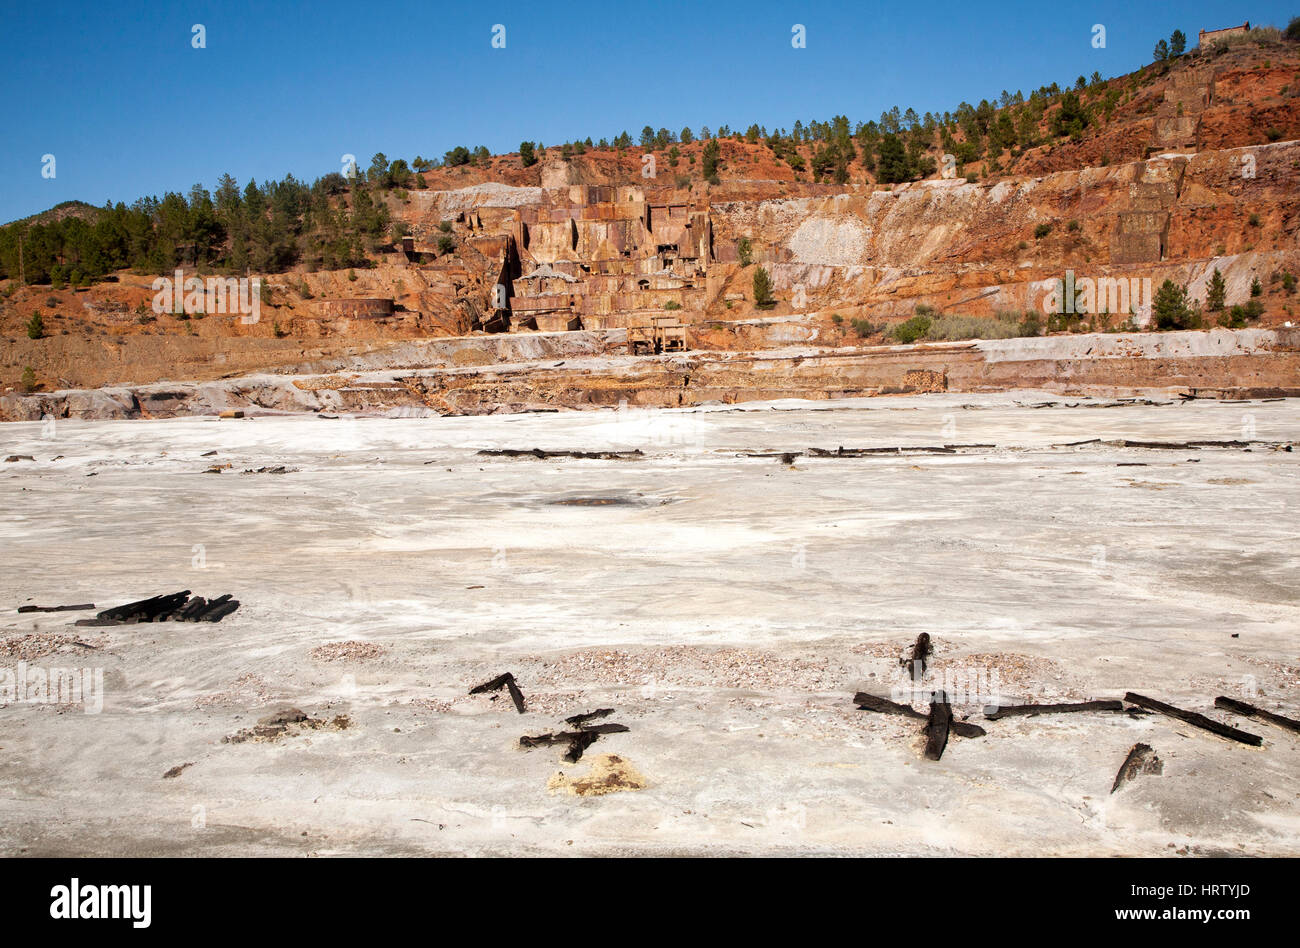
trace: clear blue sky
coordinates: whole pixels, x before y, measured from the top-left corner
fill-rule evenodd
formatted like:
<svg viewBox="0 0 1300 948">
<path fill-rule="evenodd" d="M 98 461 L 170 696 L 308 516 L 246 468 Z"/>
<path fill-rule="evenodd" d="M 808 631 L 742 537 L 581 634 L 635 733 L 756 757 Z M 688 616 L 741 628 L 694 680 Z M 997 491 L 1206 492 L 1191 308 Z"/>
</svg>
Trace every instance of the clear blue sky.
<svg viewBox="0 0 1300 948">
<path fill-rule="evenodd" d="M 1190 0 L 1178 3 L 1114 2 L 899 3 L 691 2 L 627 0 L 588 2 L 253 3 L 230 0 L 176 4 L 61 2 L 22 5 L 10 0 L 0 25 L 0 94 L 5 105 L 0 148 L 0 221 L 14 220 L 72 198 L 98 204 L 214 183 L 227 170 L 242 183 L 292 173 L 305 181 L 340 168 L 343 153 L 355 154 L 363 168 L 377 150 L 392 158 L 437 157 L 456 144 L 513 152 L 524 139 L 553 143 L 657 127 L 784 126 L 840 113 L 862 122 L 895 105 L 940 112 L 1002 92 L 1070 81 L 1096 70 L 1109 77 L 1149 63 L 1154 42 L 1180 27 L 1194 46 L 1197 29 L 1251 22 L 1281 26 L 1300 11 L 1300 0 Z M 791 48 L 791 26 L 806 26 L 807 48 Z M 506 49 L 491 48 L 493 24 L 506 25 Z M 191 27 L 206 26 L 206 49 L 191 48 Z M 1091 46 L 1094 23 L 1107 28 L 1106 49 Z M 40 175 L 45 153 L 56 158 L 56 178 Z"/>
</svg>

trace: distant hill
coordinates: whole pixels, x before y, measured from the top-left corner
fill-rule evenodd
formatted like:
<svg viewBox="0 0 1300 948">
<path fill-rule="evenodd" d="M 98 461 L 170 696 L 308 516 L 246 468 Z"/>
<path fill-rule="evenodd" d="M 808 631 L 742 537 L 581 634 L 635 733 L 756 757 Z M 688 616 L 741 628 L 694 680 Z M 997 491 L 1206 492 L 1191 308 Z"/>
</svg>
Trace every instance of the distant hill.
<svg viewBox="0 0 1300 948">
<path fill-rule="evenodd" d="M 46 210 L 22 219 L 8 222 L 0 226 L 8 227 L 12 224 L 42 224 L 46 225 L 59 222 L 70 217 L 78 217 L 89 222 L 95 222 L 102 213 L 102 209 L 82 201 L 76 200 L 68 200 L 60 203 Z"/>
</svg>

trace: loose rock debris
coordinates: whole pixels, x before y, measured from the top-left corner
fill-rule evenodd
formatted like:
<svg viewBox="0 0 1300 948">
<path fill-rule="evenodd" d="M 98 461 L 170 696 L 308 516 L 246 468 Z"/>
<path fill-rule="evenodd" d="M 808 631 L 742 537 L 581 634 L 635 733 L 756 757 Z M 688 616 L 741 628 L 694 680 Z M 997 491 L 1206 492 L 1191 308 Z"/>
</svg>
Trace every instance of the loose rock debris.
<svg viewBox="0 0 1300 948">
<path fill-rule="evenodd" d="M 282 737 L 298 735 L 307 730 L 344 730 L 351 726 L 351 720 L 345 715 L 336 715 L 333 719 L 313 718 L 296 707 L 290 707 L 269 714 L 261 718 L 254 727 L 243 729 L 222 739 L 222 743 L 241 743 L 250 741 L 265 742 L 275 741 Z"/>
<path fill-rule="evenodd" d="M 94 643 L 86 642 L 67 634 L 44 632 L 33 632 L 0 640 L 0 658 L 28 661 L 33 661 L 73 648 L 97 650 L 107 644 L 101 639 Z"/>
<path fill-rule="evenodd" d="M 1132 747 L 1117 774 L 1110 792 L 1114 793 L 1122 786 L 1141 774 L 1160 775 L 1163 771 L 1163 763 L 1148 744 L 1138 743 Z"/>
<path fill-rule="evenodd" d="M 107 626 L 148 622 L 180 621 L 197 622 L 218 622 L 239 608 L 241 603 L 228 594 L 209 600 L 199 597 L 190 598 L 190 590 L 133 602 L 101 611 L 94 619 L 77 620 L 76 626 Z"/>
<path fill-rule="evenodd" d="M 351 661 L 364 661 L 381 657 L 387 652 L 383 647 L 374 643 L 352 640 L 348 641 L 325 643 L 311 649 L 310 655 L 313 660 L 324 662 Z"/>
<path fill-rule="evenodd" d="M 526 713 L 524 697 L 512 673 L 508 672 L 475 687 L 470 690 L 470 695 L 500 690 L 503 686 L 507 689 L 518 713 L 522 714 Z"/>
</svg>

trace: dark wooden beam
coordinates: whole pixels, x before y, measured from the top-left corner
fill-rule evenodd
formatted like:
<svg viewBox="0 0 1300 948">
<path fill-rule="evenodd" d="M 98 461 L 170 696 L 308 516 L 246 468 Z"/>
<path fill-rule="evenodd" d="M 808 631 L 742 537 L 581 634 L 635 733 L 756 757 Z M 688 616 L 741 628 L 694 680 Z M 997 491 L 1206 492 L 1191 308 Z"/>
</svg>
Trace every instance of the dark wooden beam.
<svg viewBox="0 0 1300 948">
<path fill-rule="evenodd" d="M 1072 713 L 1092 711 L 1123 711 L 1123 703 L 1118 700 L 1098 700 L 1078 703 L 1030 704 L 998 707 L 995 711 L 984 714 L 988 720 L 997 720 L 1005 717 L 1060 713 Z"/>
<path fill-rule="evenodd" d="M 929 720 L 926 727 L 927 738 L 924 752 L 924 756 L 928 759 L 936 761 L 940 760 L 947 744 L 952 722 L 951 707 L 944 692 L 937 691 L 932 698 Z"/>
<path fill-rule="evenodd" d="M 1249 717 L 1254 717 L 1267 722 L 1300 734 L 1300 721 L 1270 712 L 1246 703 L 1222 696 L 1215 698 L 1215 707 Z"/>
<path fill-rule="evenodd" d="M 1129 692 L 1125 696 L 1125 701 L 1169 716 L 1222 737 L 1252 746 L 1262 745 L 1261 737 L 1212 720 L 1198 713 L 1190 712 L 1144 696 Z"/>
</svg>

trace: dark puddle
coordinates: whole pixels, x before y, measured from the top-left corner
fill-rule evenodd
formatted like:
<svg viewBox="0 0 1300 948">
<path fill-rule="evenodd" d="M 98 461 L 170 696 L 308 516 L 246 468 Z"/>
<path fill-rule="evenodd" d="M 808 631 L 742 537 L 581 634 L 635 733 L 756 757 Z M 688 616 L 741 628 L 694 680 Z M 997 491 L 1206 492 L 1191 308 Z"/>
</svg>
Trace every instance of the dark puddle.
<svg viewBox="0 0 1300 948">
<path fill-rule="evenodd" d="M 549 501 L 546 505 L 581 507 L 645 507 L 654 506 L 662 502 L 639 497 L 617 496 L 589 496 L 585 497 L 572 497 Z"/>
</svg>

